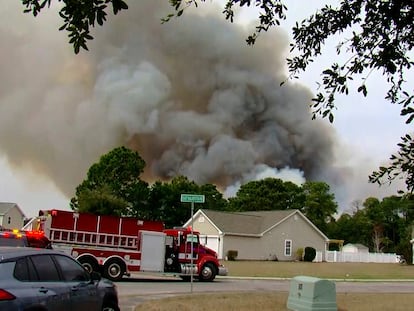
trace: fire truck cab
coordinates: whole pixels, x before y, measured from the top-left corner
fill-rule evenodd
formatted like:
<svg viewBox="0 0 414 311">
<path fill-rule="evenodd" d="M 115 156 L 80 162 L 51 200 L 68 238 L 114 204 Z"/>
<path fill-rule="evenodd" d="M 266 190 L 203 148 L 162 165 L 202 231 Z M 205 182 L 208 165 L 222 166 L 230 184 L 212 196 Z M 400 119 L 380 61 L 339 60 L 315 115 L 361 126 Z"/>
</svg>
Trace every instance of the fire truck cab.
<svg viewBox="0 0 414 311">
<path fill-rule="evenodd" d="M 53 248 L 62 250 L 70 254 L 80 262 L 89 271 L 96 271 L 101 273 L 107 278 L 113 281 L 118 281 L 126 274 L 142 272 L 153 273 L 172 274 L 180 277 L 184 280 L 189 280 L 193 277 L 201 281 L 213 281 L 217 275 L 227 275 L 227 269 L 219 263 L 216 252 L 199 243 L 199 232 L 195 232 L 190 228 L 184 228 L 164 229 L 164 224 L 159 221 L 148 221 L 127 217 L 105 216 L 57 210 L 43 211 L 33 224 L 34 228 L 43 231 L 52 244 Z"/>
</svg>

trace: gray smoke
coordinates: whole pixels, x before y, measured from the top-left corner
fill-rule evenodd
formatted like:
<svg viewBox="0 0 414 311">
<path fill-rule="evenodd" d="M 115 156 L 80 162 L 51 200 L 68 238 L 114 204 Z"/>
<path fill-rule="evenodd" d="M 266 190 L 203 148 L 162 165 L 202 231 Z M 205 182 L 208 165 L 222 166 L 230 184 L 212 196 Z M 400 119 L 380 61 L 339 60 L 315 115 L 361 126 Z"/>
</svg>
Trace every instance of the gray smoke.
<svg viewBox="0 0 414 311">
<path fill-rule="evenodd" d="M 287 34 L 275 31 L 262 35 L 254 47 L 246 46 L 245 39 L 252 30 L 225 21 L 220 8 L 210 11 L 208 6 L 188 11 L 180 18 L 163 25 L 159 20 L 172 11 L 165 1 L 130 1 L 130 10 L 115 17 L 111 16 L 103 28 L 94 30 L 95 40 L 89 45 L 90 51 L 75 56 L 67 42 L 66 33 L 56 31 L 60 24 L 55 10 L 47 11 L 37 18 L 21 13 L 22 7 L 17 3 L 2 4 L 0 15 L 1 62 L 0 83 L 0 150 L 13 165 L 29 164 L 40 174 L 49 176 L 68 197 L 73 196 L 75 187 L 84 179 L 89 166 L 114 147 L 124 145 L 137 150 L 147 163 L 145 180 L 167 179 L 177 175 L 185 175 L 199 183 L 215 183 L 223 189 L 264 174 L 266 170 L 297 172 L 300 180 L 325 178 L 327 182 L 339 180 L 333 168 L 334 133 L 331 127 L 320 121 L 312 121 L 308 105 L 313 94 L 301 85 L 289 83 L 279 88 L 286 75 L 285 59 L 288 46 Z"/>
</svg>

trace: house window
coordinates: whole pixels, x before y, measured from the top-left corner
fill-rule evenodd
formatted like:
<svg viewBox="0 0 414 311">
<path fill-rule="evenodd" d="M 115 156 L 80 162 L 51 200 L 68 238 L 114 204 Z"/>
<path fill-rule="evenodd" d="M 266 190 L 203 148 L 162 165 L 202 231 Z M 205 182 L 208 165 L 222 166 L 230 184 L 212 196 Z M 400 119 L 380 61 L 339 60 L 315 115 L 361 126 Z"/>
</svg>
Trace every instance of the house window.
<svg viewBox="0 0 414 311">
<path fill-rule="evenodd" d="M 283 255 L 288 256 L 292 256 L 292 240 L 285 240 L 285 245 L 284 250 L 285 248 L 285 254 Z"/>
<path fill-rule="evenodd" d="M 11 217 L 8 217 L 8 224 L 11 224 Z"/>
</svg>

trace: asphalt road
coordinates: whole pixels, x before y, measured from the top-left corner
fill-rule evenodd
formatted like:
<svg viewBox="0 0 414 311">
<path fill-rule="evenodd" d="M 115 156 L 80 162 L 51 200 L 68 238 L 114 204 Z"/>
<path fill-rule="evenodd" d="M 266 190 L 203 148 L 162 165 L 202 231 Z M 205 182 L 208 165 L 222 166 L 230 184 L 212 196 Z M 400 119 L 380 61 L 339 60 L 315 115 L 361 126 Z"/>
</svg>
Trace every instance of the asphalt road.
<svg viewBox="0 0 414 311">
<path fill-rule="evenodd" d="M 218 277 L 214 282 L 206 283 L 194 281 L 193 283 L 189 282 L 185 282 L 178 278 L 140 277 L 132 277 L 117 283 L 118 290 L 120 298 L 120 305 L 121 311 L 132 311 L 136 305 L 152 299 L 159 299 L 172 296 L 184 294 L 241 291 L 258 291 L 262 292 L 266 291 L 289 292 L 290 280 L 270 279 L 242 279 L 226 277 Z M 348 292 L 369 293 L 414 293 L 414 282 L 410 281 L 380 281 L 363 282 L 359 281 L 355 282 L 351 281 L 335 281 L 336 287 L 336 291 L 344 293 Z"/>
</svg>

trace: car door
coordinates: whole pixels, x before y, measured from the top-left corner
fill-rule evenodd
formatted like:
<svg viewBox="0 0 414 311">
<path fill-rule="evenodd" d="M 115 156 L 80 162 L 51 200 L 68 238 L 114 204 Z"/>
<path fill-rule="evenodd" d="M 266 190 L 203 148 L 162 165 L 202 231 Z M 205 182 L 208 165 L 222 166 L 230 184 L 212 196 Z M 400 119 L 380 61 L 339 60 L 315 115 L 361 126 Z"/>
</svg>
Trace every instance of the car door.
<svg viewBox="0 0 414 311">
<path fill-rule="evenodd" d="M 70 307 L 70 290 L 66 283 L 61 278 L 58 270 L 50 254 L 42 254 L 40 255 L 33 255 L 28 258 L 29 269 L 34 271 L 36 274 L 35 281 L 31 284 L 37 291 L 40 304 L 45 306 L 47 310 L 52 310 L 67 311 L 72 310 Z"/>
<path fill-rule="evenodd" d="M 65 282 L 70 289 L 71 310 L 85 311 L 100 310 L 102 302 L 97 294 L 97 286 L 95 282 L 91 280 L 89 273 L 85 270 L 83 266 L 73 259 L 67 256 L 61 255 L 54 255 L 54 259 L 58 266 Z"/>
</svg>

